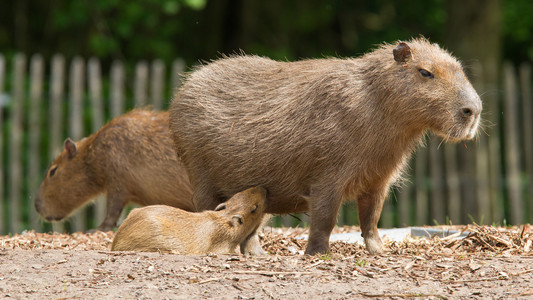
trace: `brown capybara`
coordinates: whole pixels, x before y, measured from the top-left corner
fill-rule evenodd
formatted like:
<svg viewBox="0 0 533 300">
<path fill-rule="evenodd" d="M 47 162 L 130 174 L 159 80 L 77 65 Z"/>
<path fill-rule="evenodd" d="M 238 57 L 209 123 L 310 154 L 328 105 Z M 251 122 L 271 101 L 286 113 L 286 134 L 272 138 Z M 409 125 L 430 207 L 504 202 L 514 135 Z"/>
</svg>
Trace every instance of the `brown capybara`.
<svg viewBox="0 0 533 300">
<path fill-rule="evenodd" d="M 236 192 L 250 186 L 264 186 L 269 192 L 268 213 L 289 213 L 309 210 L 311 219 L 309 242 L 305 253 L 310 254 L 328 251 L 330 235 L 342 200 L 357 199 L 360 225 L 369 253 L 379 253 L 384 249 L 378 235 L 377 224 L 389 188 L 401 175 L 413 151 L 428 131 L 433 131 L 446 140 L 457 141 L 472 138 L 476 135 L 482 108 L 481 100 L 464 73 L 461 64 L 446 51 L 424 39 L 413 39 L 409 41 L 382 45 L 377 49 L 358 58 L 339 59 L 335 58 L 281 62 L 255 56 L 238 56 L 220 59 L 192 71 L 174 98 L 170 110 L 170 131 L 194 188 L 193 200 L 198 209 L 210 209 Z"/>
<path fill-rule="evenodd" d="M 35 209 L 47 221 L 60 221 L 98 195 L 103 194 L 107 195 L 107 210 L 105 218 L 97 229 L 104 231 L 110 230 L 115 226 L 123 208 L 129 201 L 143 206 L 145 205 L 162 204 L 193 211 L 192 190 L 186 172 L 176 154 L 168 128 L 168 112 L 157 112 L 139 109 L 130 112 L 114 119 L 90 136 L 76 143 L 67 138 L 62 152 L 51 165 L 35 197 Z"/>
<path fill-rule="evenodd" d="M 180 254 L 198 254 L 216 253 L 223 254 L 235 252 L 236 246 L 257 229 L 261 223 L 265 206 L 266 196 L 266 190 L 261 187 L 253 187 L 236 194 L 226 202 L 221 204 L 213 211 L 206 211 L 194 213 L 163 205 L 155 205 L 134 209 L 124 221 L 116 232 L 112 245 L 111 250 L 116 251 L 169 251 Z"/>
</svg>

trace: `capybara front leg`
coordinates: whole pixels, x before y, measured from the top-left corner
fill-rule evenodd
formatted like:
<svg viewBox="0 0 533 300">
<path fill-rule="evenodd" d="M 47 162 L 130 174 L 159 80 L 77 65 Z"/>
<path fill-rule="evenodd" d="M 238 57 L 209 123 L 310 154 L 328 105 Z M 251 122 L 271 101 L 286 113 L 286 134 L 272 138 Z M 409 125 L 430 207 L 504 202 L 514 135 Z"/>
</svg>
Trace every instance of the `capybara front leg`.
<svg viewBox="0 0 533 300">
<path fill-rule="evenodd" d="M 257 255 L 265 255 L 266 253 L 262 248 L 259 239 L 258 232 L 263 229 L 263 228 L 270 219 L 272 215 L 268 214 L 264 214 L 263 218 L 259 227 L 243 241 L 240 245 L 240 250 L 242 254 Z"/>
<path fill-rule="evenodd" d="M 255 231 L 245 239 L 240 245 L 240 250 L 242 254 L 257 255 L 265 255 L 266 253 L 261 247 L 257 231 Z"/>
<path fill-rule="evenodd" d="M 381 213 L 386 194 L 386 189 L 384 190 L 369 192 L 365 192 L 358 197 L 358 209 L 360 225 L 363 237 L 365 241 L 366 247 L 370 254 L 378 254 L 383 252 L 383 244 L 379 236 L 377 226 Z"/>
<path fill-rule="evenodd" d="M 123 199 L 123 197 L 119 191 L 114 192 L 108 192 L 106 199 L 106 215 L 104 219 L 97 229 L 101 231 L 106 232 L 112 230 L 116 225 L 122 211 L 126 203 Z"/>
<path fill-rule="evenodd" d="M 319 253 L 327 253 L 329 250 L 329 237 L 336 223 L 337 214 L 340 207 L 341 201 L 340 197 L 334 197 L 330 195 L 329 197 L 312 199 L 310 204 L 311 212 L 311 219 L 309 239 L 305 254 L 313 255 Z"/>
</svg>

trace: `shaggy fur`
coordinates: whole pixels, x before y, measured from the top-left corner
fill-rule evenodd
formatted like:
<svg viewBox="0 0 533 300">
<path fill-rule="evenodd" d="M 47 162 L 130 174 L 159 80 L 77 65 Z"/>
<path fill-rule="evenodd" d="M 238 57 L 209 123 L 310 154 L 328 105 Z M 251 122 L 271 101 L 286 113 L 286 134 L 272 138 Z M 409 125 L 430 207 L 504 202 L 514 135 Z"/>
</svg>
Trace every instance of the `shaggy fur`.
<svg viewBox="0 0 533 300">
<path fill-rule="evenodd" d="M 178 152 L 189 173 L 194 189 L 194 202 L 198 210 L 211 209 L 235 193 L 250 186 L 263 185 L 269 192 L 268 213 L 285 213 L 311 211 L 310 239 L 306 254 L 328 251 L 328 240 L 342 200 L 357 199 L 360 223 L 368 250 L 372 253 L 382 252 L 382 244 L 377 232 L 377 225 L 384 200 L 391 185 L 399 178 L 411 154 L 425 133 L 431 130 L 448 140 L 472 139 L 476 133 L 482 106 L 479 97 L 464 74 L 460 63 L 446 51 L 424 39 L 414 39 L 398 46 L 386 44 L 360 58 L 346 59 L 316 59 L 291 62 L 281 62 L 255 56 L 239 56 L 224 58 L 198 68 L 190 74 L 175 96 L 170 109 L 170 129 Z"/>
<path fill-rule="evenodd" d="M 107 210 L 105 218 L 98 229 L 104 231 L 113 229 L 124 206 L 130 201 L 142 205 L 164 204 L 187 210 L 193 210 L 192 190 L 185 170 L 177 158 L 168 129 L 168 112 L 155 112 L 143 110 L 135 110 L 113 120 L 91 136 L 76 143 L 69 140 L 65 141 L 65 148 L 51 165 L 35 198 L 35 208 L 43 218 L 49 221 L 58 221 L 65 218 L 99 194 L 105 194 L 107 198 Z"/>
</svg>

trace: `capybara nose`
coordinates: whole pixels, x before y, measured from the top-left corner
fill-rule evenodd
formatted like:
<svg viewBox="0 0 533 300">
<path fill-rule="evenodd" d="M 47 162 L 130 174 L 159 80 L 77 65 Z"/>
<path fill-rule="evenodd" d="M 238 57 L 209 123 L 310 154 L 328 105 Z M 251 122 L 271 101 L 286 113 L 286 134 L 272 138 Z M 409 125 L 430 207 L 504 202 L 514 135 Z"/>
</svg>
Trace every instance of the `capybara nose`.
<svg viewBox="0 0 533 300">
<path fill-rule="evenodd" d="M 42 202 L 40 197 L 38 196 L 40 195 L 36 195 L 34 199 L 34 207 L 36 211 L 40 214 L 41 214 L 42 210 Z"/>
<path fill-rule="evenodd" d="M 462 113 L 464 117 L 469 117 L 473 115 L 473 110 L 471 108 L 467 107 L 461 109 L 461 113 Z"/>
<path fill-rule="evenodd" d="M 265 196 L 266 198 L 267 191 L 264 187 L 258 186 L 257 186 L 253 188 L 251 192 L 254 193 L 259 193 Z"/>
</svg>

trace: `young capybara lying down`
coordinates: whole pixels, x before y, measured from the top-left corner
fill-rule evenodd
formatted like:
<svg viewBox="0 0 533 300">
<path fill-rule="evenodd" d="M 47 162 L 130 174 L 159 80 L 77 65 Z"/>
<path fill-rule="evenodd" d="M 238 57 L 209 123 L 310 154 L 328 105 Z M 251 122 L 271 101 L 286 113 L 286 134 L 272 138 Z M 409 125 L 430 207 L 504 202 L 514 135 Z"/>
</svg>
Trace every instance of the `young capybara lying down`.
<svg viewBox="0 0 533 300">
<path fill-rule="evenodd" d="M 261 187 L 253 187 L 236 194 L 226 202 L 218 205 L 215 211 L 206 211 L 195 213 L 163 205 L 156 205 L 133 209 L 116 232 L 112 245 L 111 250 L 116 251 L 169 251 L 180 254 L 233 253 L 238 245 L 261 225 L 266 199 L 266 190 Z"/>
<path fill-rule="evenodd" d="M 461 64 L 446 51 L 422 38 L 393 44 L 384 44 L 377 49 L 358 58 L 341 59 L 335 58 L 283 62 L 255 56 L 238 56 L 223 58 L 198 68 L 190 74 L 173 99 L 170 110 L 170 129 L 178 153 L 187 169 L 194 191 L 194 202 L 198 209 L 212 209 L 221 201 L 248 186 L 263 186 L 270 192 L 267 213 L 286 213 L 310 211 L 310 234 L 306 254 L 312 254 L 328 251 L 330 233 L 334 226 L 340 205 L 345 200 L 357 200 L 360 225 L 369 253 L 380 253 L 383 249 L 377 226 L 384 201 L 391 185 L 400 178 L 413 151 L 428 131 L 433 131 L 448 141 L 471 139 L 476 135 L 483 103 L 465 75 Z"/>
<path fill-rule="evenodd" d="M 62 152 L 51 165 L 35 197 L 35 209 L 46 221 L 60 221 L 97 196 L 104 193 L 107 197 L 107 210 L 105 218 L 97 229 L 107 231 L 113 229 L 125 205 L 130 202 L 143 205 L 163 204 L 191 211 L 195 209 L 192 200 L 192 191 L 186 171 L 178 159 L 168 129 L 168 112 L 158 112 L 138 109 L 130 112 L 111 121 L 89 137 L 77 142 L 67 139 Z"/>
</svg>

